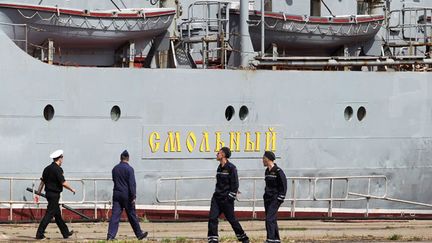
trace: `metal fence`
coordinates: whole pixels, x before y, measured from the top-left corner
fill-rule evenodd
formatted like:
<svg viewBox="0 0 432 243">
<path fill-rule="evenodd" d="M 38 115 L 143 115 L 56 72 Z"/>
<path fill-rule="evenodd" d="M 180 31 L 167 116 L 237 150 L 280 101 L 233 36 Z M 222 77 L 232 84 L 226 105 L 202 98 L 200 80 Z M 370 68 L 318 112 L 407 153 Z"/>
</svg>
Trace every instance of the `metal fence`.
<svg viewBox="0 0 432 243">
<path fill-rule="evenodd" d="M 392 198 L 387 196 L 388 190 L 388 181 L 386 176 L 382 175 L 373 175 L 369 176 L 346 176 L 324 177 L 287 177 L 288 187 L 286 201 L 290 202 L 290 216 L 295 218 L 297 202 L 328 202 L 328 208 L 327 217 L 333 217 L 334 202 L 365 201 L 365 217 L 369 216 L 370 199 L 389 201 L 427 207 L 432 207 L 432 204 L 428 204 Z M 157 180 L 156 197 L 157 202 L 162 203 L 174 203 L 174 218 L 179 219 L 178 211 L 179 203 L 186 202 L 195 202 L 210 201 L 210 198 L 179 198 L 183 193 L 179 191 L 179 182 L 190 181 L 202 181 L 215 180 L 215 176 L 205 176 L 201 177 L 177 177 L 161 178 Z M 252 198 L 239 198 L 238 202 L 247 202 L 252 203 L 252 217 L 257 218 L 256 210 L 258 202 L 264 201 L 261 197 L 262 192 L 258 198 L 257 191 L 258 184 L 263 185 L 264 181 L 264 177 L 240 177 L 239 181 L 252 181 Z M 164 182 L 174 182 L 174 186 L 172 198 L 166 199 L 161 198 L 162 187 Z M 298 189 L 299 184 L 303 184 L 306 189 L 306 195 L 302 196 Z M 335 184 L 337 183 L 338 192 L 335 192 Z M 360 190 L 359 185 L 365 185 Z"/>
<path fill-rule="evenodd" d="M 100 200 L 98 194 L 98 183 L 105 182 L 112 182 L 112 178 L 68 178 L 67 181 L 73 183 L 77 183 L 81 186 L 78 190 L 80 198 L 76 200 L 64 201 L 62 197 L 60 200 L 60 204 L 83 205 L 91 205 L 94 209 L 94 218 L 97 219 L 97 213 L 98 205 L 109 205 L 112 203 L 108 200 Z M 31 177 L 0 177 L 0 184 L 7 183 L 8 185 L 8 193 L 0 193 L 2 195 L 9 198 L 0 197 L 0 204 L 9 205 L 9 220 L 13 220 L 13 206 L 18 204 L 22 205 L 35 204 L 47 204 L 47 201 L 38 202 L 26 200 L 23 197 L 23 200 L 19 200 L 15 199 L 17 195 L 14 192 L 16 188 L 16 184 L 19 182 L 27 182 L 27 185 L 31 185 L 32 191 L 37 191 L 40 180 L 39 178 Z M 86 193 L 93 189 L 92 199 L 88 199 L 88 194 Z M 32 198 L 36 195 L 33 193 Z"/>
</svg>

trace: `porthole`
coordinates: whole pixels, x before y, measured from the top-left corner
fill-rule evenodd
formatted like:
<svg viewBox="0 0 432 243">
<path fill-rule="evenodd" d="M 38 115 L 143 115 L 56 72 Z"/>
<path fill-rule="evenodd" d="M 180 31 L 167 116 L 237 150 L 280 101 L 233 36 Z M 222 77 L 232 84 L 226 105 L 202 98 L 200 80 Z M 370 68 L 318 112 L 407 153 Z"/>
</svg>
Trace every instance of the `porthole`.
<svg viewBox="0 0 432 243">
<path fill-rule="evenodd" d="M 43 113 L 45 120 L 49 121 L 53 119 L 55 112 L 54 107 L 51 105 L 49 104 L 45 106 Z"/>
<path fill-rule="evenodd" d="M 365 118 L 366 114 L 366 110 L 365 107 L 361 106 L 358 110 L 357 113 L 357 117 L 359 121 L 361 121 Z"/>
<path fill-rule="evenodd" d="M 344 114 L 345 120 L 349 121 L 349 119 L 350 121 L 353 115 L 353 108 L 350 106 L 349 106 L 345 108 Z"/>
<path fill-rule="evenodd" d="M 240 120 L 245 120 L 247 118 L 249 111 L 247 107 L 245 106 L 243 106 L 240 108 L 239 115 Z"/>
<path fill-rule="evenodd" d="M 228 106 L 226 109 L 225 114 L 226 120 L 229 121 L 232 119 L 235 113 L 234 107 L 232 106 Z"/>
<path fill-rule="evenodd" d="M 113 106 L 111 110 L 111 119 L 114 121 L 118 121 L 121 115 L 121 111 L 119 106 Z"/>
</svg>

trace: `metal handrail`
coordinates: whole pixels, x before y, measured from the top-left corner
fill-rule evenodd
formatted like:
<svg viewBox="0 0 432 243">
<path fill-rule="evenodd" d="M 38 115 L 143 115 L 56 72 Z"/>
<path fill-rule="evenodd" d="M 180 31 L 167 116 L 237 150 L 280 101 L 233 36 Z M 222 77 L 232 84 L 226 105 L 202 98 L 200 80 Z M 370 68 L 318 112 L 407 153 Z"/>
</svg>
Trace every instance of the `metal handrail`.
<svg viewBox="0 0 432 243">
<path fill-rule="evenodd" d="M 328 202 L 328 216 L 332 218 L 333 204 L 334 201 L 353 201 L 366 200 L 366 214 L 368 217 L 369 211 L 369 201 L 371 198 L 376 199 L 385 199 L 387 194 L 387 177 L 383 175 L 373 175 L 369 176 L 345 176 L 323 177 L 287 177 L 287 181 L 291 183 L 291 191 L 286 193 L 291 197 L 284 199 L 291 202 L 291 217 L 295 217 L 296 209 L 296 203 L 300 201 L 319 201 Z M 179 181 L 195 180 L 215 180 L 215 176 L 205 176 L 201 177 L 180 177 L 160 178 L 157 180 L 156 195 L 156 199 L 158 203 L 174 203 L 174 218 L 178 220 L 178 204 L 182 202 L 195 202 L 210 201 L 210 198 L 188 199 L 179 199 L 178 184 Z M 253 185 L 252 198 L 237 198 L 239 202 L 252 202 L 252 217 L 256 219 L 256 211 L 257 203 L 264 200 L 261 198 L 257 198 L 256 188 L 258 180 L 263 181 L 265 177 L 239 177 L 240 181 L 244 181 L 249 180 L 253 181 Z M 161 199 L 159 195 L 161 190 L 161 185 L 165 181 L 174 181 L 174 199 Z M 367 180 L 367 194 L 361 194 L 366 196 L 361 197 L 359 193 L 351 192 L 349 181 L 353 180 Z M 379 180 L 383 181 L 384 191 L 382 195 L 371 195 L 371 184 L 372 180 Z M 329 181 L 329 198 L 323 198 L 319 197 L 317 189 L 320 181 Z M 307 181 L 308 192 L 306 197 L 298 198 L 296 189 L 297 184 L 302 181 Z M 346 181 L 342 190 L 346 193 L 341 197 L 334 197 L 334 181 Z M 357 197 L 349 197 L 350 195 Z"/>
<path fill-rule="evenodd" d="M 415 41 L 417 42 L 420 40 L 426 43 L 430 42 L 431 37 L 429 32 L 432 32 L 432 24 L 430 19 L 428 23 L 428 18 L 432 17 L 432 8 L 424 7 L 410 7 L 401 9 L 393 10 L 388 13 L 390 18 L 394 15 L 396 15 L 397 22 L 391 26 L 390 21 L 387 21 L 387 27 L 388 31 L 398 30 L 402 30 L 402 38 L 405 40 L 409 40 L 409 42 Z M 390 35 L 387 32 L 387 42 L 389 42 Z M 421 30 L 424 33 L 419 33 L 419 30 Z M 423 21 L 419 21 L 422 16 Z"/>
<path fill-rule="evenodd" d="M 25 44 L 25 52 L 28 53 L 28 25 L 26 24 L 18 24 L 10 23 L 0 22 L 0 25 L 4 25 L 16 27 L 14 26 L 23 27 L 25 28 L 25 38 L 24 40 L 16 39 L 12 39 L 12 41 L 17 42 L 24 42 Z"/>
<path fill-rule="evenodd" d="M 217 0 L 219 1 L 197 1 L 189 5 L 188 10 L 188 16 L 179 26 L 180 32 L 180 36 L 183 37 L 183 30 L 186 26 L 187 35 L 188 39 L 192 37 L 191 28 L 192 24 L 197 23 L 201 23 L 205 24 L 205 35 L 203 36 L 208 36 L 210 32 L 215 32 L 210 30 L 211 27 L 219 27 L 218 34 L 223 35 L 225 40 L 229 40 L 229 11 L 228 6 L 232 2 L 228 1 Z M 210 16 L 210 6 L 217 6 L 218 8 L 217 12 L 219 16 L 216 19 Z M 194 12 L 194 8 L 200 6 L 204 8 L 204 12 L 202 17 L 196 17 Z M 226 18 L 221 17 L 223 7 L 226 11 Z M 225 30 L 222 34 L 220 28 L 225 25 Z"/>
<path fill-rule="evenodd" d="M 70 201 L 63 201 L 61 197 L 59 204 L 63 204 L 82 205 L 89 204 L 94 205 L 94 214 L 97 219 L 97 204 L 111 204 L 110 200 L 98 200 L 97 187 L 97 182 L 104 181 L 112 181 L 112 178 L 68 178 L 67 181 L 72 182 L 78 182 L 81 186 L 81 190 L 78 190 L 81 196 L 80 200 Z M 4 200 L 0 199 L 0 204 L 9 204 L 9 219 L 13 221 L 13 205 L 16 204 L 24 205 L 33 204 L 47 204 L 47 202 L 38 202 L 22 200 L 13 200 L 14 196 L 14 183 L 17 181 L 30 181 L 32 185 L 31 187 L 33 191 L 37 190 L 38 185 L 40 178 L 36 177 L 0 177 L 0 182 L 3 181 L 9 182 L 9 200 Z M 86 200 L 86 189 L 88 184 L 92 184 L 94 193 L 93 194 L 93 200 Z M 32 193 L 33 199 L 36 194 Z M 86 182 L 90 180 L 90 183 Z"/>
</svg>

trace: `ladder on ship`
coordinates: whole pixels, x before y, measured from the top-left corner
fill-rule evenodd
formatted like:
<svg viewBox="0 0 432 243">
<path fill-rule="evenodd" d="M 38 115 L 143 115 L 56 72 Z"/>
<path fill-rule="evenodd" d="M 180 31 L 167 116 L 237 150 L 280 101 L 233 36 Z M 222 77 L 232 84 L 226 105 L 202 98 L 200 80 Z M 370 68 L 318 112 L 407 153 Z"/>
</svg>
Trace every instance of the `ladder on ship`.
<svg viewBox="0 0 432 243">
<path fill-rule="evenodd" d="M 200 65 L 203 68 L 215 67 L 220 68 L 227 68 L 227 62 L 229 53 L 231 50 L 228 43 L 230 39 L 229 28 L 229 7 L 231 3 L 230 1 L 217 0 L 213 1 L 196 1 L 188 7 L 188 16 L 179 26 L 180 35 L 179 42 L 183 43 L 181 46 L 184 52 L 188 53 L 192 59 L 198 59 L 193 62 Z M 201 50 L 198 52 L 194 51 L 196 50 Z"/>
</svg>

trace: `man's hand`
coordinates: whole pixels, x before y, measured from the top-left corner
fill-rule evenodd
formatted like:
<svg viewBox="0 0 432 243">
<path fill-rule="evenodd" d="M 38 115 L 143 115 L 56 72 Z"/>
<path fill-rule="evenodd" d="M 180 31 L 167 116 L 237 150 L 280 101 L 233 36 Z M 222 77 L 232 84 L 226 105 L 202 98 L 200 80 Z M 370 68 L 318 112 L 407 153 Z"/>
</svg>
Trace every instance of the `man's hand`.
<svg viewBox="0 0 432 243">
<path fill-rule="evenodd" d="M 74 196 L 76 194 L 76 190 L 72 188 L 71 187 L 71 191 L 73 194 Z"/>
</svg>

